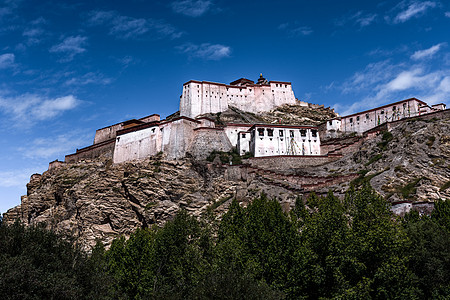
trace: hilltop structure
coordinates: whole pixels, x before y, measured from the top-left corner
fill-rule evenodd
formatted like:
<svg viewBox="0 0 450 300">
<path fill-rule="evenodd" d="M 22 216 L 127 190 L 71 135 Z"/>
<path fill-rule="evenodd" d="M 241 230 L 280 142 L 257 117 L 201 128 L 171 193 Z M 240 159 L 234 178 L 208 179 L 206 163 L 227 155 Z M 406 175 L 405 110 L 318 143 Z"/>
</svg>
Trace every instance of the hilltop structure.
<svg viewBox="0 0 450 300">
<path fill-rule="evenodd" d="M 419 99 L 411 98 L 365 111 L 342 117 L 333 118 L 318 126 L 310 125 L 263 124 L 257 123 L 249 124 L 219 123 L 203 115 L 223 112 L 232 107 L 251 113 L 266 112 L 283 105 L 309 106 L 309 104 L 296 99 L 290 82 L 269 81 L 261 75 L 257 82 L 242 78 L 227 84 L 192 80 L 184 84 L 180 98 L 180 113 L 178 117 L 161 120 L 159 115 L 155 114 L 139 119 L 130 120 L 109 126 L 96 131 L 93 145 L 79 150 L 75 153 L 66 156 L 65 161 L 70 163 L 85 159 L 93 159 L 101 155 L 110 155 L 115 163 L 143 159 L 163 152 L 167 159 L 180 159 L 189 155 L 199 159 L 204 159 L 213 151 L 231 151 L 234 147 L 241 155 L 248 153 L 255 157 L 288 156 L 322 157 L 331 154 L 330 149 L 337 149 L 329 144 L 321 146 L 321 138 L 334 138 L 353 132 L 360 134 L 386 123 L 446 109 L 444 104 L 429 106 Z"/>
<path fill-rule="evenodd" d="M 233 81 L 229 85 L 221 83 L 191 80 L 183 84 L 183 91 L 180 97 L 180 115 L 192 118 L 209 113 L 216 113 L 225 111 L 231 106 L 235 107 L 243 111 L 254 113 L 269 111 L 279 106 L 286 104 L 293 104 L 308 105 L 304 102 L 300 102 L 296 99 L 290 82 L 274 81 L 269 81 L 260 74 L 259 80 L 255 83 L 249 79 L 243 78 Z"/>
</svg>

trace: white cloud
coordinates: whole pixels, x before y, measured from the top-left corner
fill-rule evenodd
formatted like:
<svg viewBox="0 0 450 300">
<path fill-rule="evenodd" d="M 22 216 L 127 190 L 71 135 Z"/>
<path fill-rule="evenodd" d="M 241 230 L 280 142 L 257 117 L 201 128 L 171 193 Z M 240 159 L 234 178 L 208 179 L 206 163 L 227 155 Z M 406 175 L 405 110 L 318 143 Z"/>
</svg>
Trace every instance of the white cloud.
<svg viewBox="0 0 450 300">
<path fill-rule="evenodd" d="M 397 16 L 393 19 L 394 23 L 403 23 L 414 17 L 418 17 L 423 15 L 427 12 L 426 11 L 432 8 L 436 7 L 436 3 L 431 1 L 413 1 L 403 10 L 397 14 Z M 405 2 L 402 2 L 401 5 L 404 5 Z"/>
<path fill-rule="evenodd" d="M 194 17 L 198 17 L 204 15 L 207 11 L 211 9 L 212 5 L 212 2 L 207 0 L 181 0 L 179 1 L 175 1 L 171 3 L 172 10 L 177 13 L 183 14 L 187 16 Z"/>
<path fill-rule="evenodd" d="M 302 26 L 298 25 L 296 22 L 294 24 L 286 23 L 280 24 L 277 29 L 287 32 L 287 34 L 291 37 L 306 36 L 312 34 L 313 32 L 312 28 L 307 26 Z"/>
<path fill-rule="evenodd" d="M 87 24 L 91 26 L 105 26 L 109 28 L 109 34 L 119 39 L 137 39 L 144 36 L 150 36 L 154 38 L 170 38 L 172 39 L 179 38 L 183 33 L 172 26 L 173 25 L 168 24 L 161 20 L 152 19 L 136 18 L 121 15 L 114 11 L 93 11 L 88 14 Z"/>
<path fill-rule="evenodd" d="M 65 57 L 60 61 L 65 62 L 67 62 L 73 60 L 74 56 L 78 54 L 80 54 L 86 51 L 87 50 L 83 47 L 86 45 L 87 41 L 87 37 L 77 36 L 71 36 L 66 38 L 59 44 L 52 46 L 49 51 L 55 53 L 60 53 L 65 55 Z"/>
<path fill-rule="evenodd" d="M 34 159 L 51 159 L 53 160 L 61 157 L 67 154 L 75 151 L 75 149 L 81 145 L 86 145 L 91 142 L 93 136 L 89 133 L 77 131 L 72 131 L 62 134 L 49 138 L 39 138 L 35 139 L 28 144 L 27 147 L 22 147 L 17 150 L 21 152 L 24 157 Z"/>
<path fill-rule="evenodd" d="M 231 53 L 231 49 L 230 47 L 218 44 L 214 44 L 204 43 L 200 45 L 197 45 L 189 43 L 176 47 L 183 53 L 185 53 L 194 58 L 200 58 L 206 60 L 219 60 L 226 57 L 229 57 Z"/>
<path fill-rule="evenodd" d="M 9 118 L 17 122 L 17 126 L 27 127 L 38 121 L 41 121 L 51 119 L 65 112 L 74 109 L 83 102 L 72 95 L 52 99 L 48 99 L 37 95 L 29 94 L 24 94 L 14 97 L 4 97 L 0 95 L 0 111 Z"/>
<path fill-rule="evenodd" d="M 411 54 L 411 59 L 416 60 L 430 58 L 436 54 L 444 44 L 445 43 L 442 43 L 435 45 L 427 49 L 416 51 L 412 56 Z"/>
<path fill-rule="evenodd" d="M 367 26 L 371 24 L 377 20 L 378 15 L 374 13 L 364 13 L 363 11 L 359 11 L 351 15 L 347 15 L 335 21 L 336 26 L 344 26 L 349 23 L 357 25 L 362 28 Z"/>
<path fill-rule="evenodd" d="M 4 69 L 14 67 L 15 65 L 15 55 L 12 53 L 8 53 L 0 55 L 0 69 Z"/>
<path fill-rule="evenodd" d="M 66 96 L 54 99 L 45 100 L 40 103 L 31 110 L 31 114 L 38 120 L 44 120 L 52 118 L 62 113 L 62 112 L 74 109 L 79 104 L 79 100 L 72 95 L 68 95 L 70 96 Z"/>
<path fill-rule="evenodd" d="M 417 97 L 431 104 L 448 101 L 450 98 L 450 68 L 445 68 L 441 66 L 433 70 L 429 63 L 425 64 L 419 63 L 412 66 L 409 62 L 392 64 L 390 60 L 386 60 L 367 65 L 362 71 L 358 71 L 351 77 L 344 82 L 341 87 L 342 93 L 346 94 L 355 99 L 361 99 L 348 106 L 342 105 L 338 106 L 341 114 L 345 115 L 368 109 L 391 102 L 413 97 Z"/>
<path fill-rule="evenodd" d="M 0 171 L 0 187 L 16 187 L 23 188 L 25 187 L 27 182 L 29 182 L 30 176 L 30 174 L 32 174 L 36 171 L 32 169 L 19 169 L 21 170 L 5 171 Z"/>
<path fill-rule="evenodd" d="M 445 12 L 445 16 L 450 18 L 450 10 L 449 12 Z"/>
<path fill-rule="evenodd" d="M 101 73 L 97 73 L 89 72 L 80 77 L 74 77 L 70 79 L 65 82 L 66 85 L 78 85 L 78 86 L 82 85 L 95 84 L 99 84 L 106 85 L 111 83 L 112 79 L 106 77 L 102 74 Z"/>
</svg>

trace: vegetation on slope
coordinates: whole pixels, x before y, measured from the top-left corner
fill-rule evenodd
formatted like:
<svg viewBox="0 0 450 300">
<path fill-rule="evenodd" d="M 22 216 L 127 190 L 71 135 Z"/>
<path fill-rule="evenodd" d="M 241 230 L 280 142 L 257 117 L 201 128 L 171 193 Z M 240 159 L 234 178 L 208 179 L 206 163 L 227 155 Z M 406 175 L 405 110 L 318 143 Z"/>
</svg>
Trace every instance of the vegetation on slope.
<svg viewBox="0 0 450 300">
<path fill-rule="evenodd" d="M 299 198 L 294 209 L 288 214 L 283 212 L 279 202 L 261 195 L 246 207 L 241 207 L 235 200 L 221 221 L 198 220 L 181 211 L 162 228 L 138 229 L 128 240 L 122 237 L 116 239 L 106 252 L 99 243 L 88 258 L 56 236 L 39 228 L 24 228 L 18 225 L 0 227 L 0 285 L 3 299 L 51 298 L 66 299 L 83 298 L 102 299 L 274 299 L 449 299 L 450 290 L 450 202 L 438 201 L 432 216 L 421 216 L 413 212 L 402 218 L 393 216 L 386 201 L 375 193 L 366 183 L 360 191 L 349 190 L 343 201 L 330 194 L 322 198 L 312 195 L 305 205 Z M 32 276 L 19 276 L 24 271 Z"/>
</svg>

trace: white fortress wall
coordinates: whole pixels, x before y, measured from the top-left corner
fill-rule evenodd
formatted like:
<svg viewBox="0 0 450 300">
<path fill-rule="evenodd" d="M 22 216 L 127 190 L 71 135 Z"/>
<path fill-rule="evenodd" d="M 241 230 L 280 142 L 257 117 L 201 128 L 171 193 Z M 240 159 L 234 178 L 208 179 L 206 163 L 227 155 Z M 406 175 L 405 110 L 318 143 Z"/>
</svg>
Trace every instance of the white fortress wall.
<svg viewBox="0 0 450 300">
<path fill-rule="evenodd" d="M 250 148 L 255 157 L 286 155 L 320 155 L 320 142 L 319 133 L 316 128 L 309 127 L 287 126 L 254 125 L 251 130 L 251 137 Z"/>
<path fill-rule="evenodd" d="M 191 80 L 183 85 L 182 95 L 180 97 L 180 115 L 192 118 L 205 113 L 216 113 L 226 111 L 230 105 L 236 107 L 241 110 L 254 113 L 271 110 L 276 107 L 285 104 L 296 104 L 296 99 L 292 89 L 291 83 L 288 82 L 274 81 L 262 84 L 230 85 L 219 83 Z"/>
<path fill-rule="evenodd" d="M 163 129 L 162 134 L 162 150 L 168 159 L 178 159 L 184 157 L 194 137 L 194 130 L 200 122 L 194 120 L 181 117 L 181 118 L 162 124 L 161 127 Z"/>
<path fill-rule="evenodd" d="M 113 161 L 115 163 L 120 163 L 126 161 L 143 159 L 150 156 L 156 155 L 161 149 L 161 133 L 159 128 L 157 125 L 152 127 L 142 129 L 118 135 L 116 141 L 114 152 Z"/>
<path fill-rule="evenodd" d="M 373 109 L 342 117 L 341 120 L 341 130 L 345 132 L 364 132 L 381 124 L 398 120 L 405 118 L 417 116 L 422 113 L 427 113 L 424 107 L 428 107 L 425 102 L 414 98 L 409 99 L 389 104 Z"/>
<path fill-rule="evenodd" d="M 227 124 L 224 130 L 225 133 L 233 147 L 237 147 L 238 143 L 238 138 L 239 132 L 243 131 L 247 131 L 253 126 L 250 124 Z"/>
<path fill-rule="evenodd" d="M 246 153 L 251 151 L 250 145 L 251 143 L 251 133 L 247 131 L 240 131 L 238 135 L 237 149 L 239 154 L 242 155 L 243 155 Z"/>
</svg>

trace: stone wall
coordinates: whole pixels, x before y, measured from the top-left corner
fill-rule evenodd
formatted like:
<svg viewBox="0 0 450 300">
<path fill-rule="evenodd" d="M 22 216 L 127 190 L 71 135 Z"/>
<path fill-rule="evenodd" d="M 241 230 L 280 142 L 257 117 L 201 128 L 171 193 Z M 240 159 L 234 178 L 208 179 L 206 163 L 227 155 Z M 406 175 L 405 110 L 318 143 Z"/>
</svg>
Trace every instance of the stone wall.
<svg viewBox="0 0 450 300">
<path fill-rule="evenodd" d="M 257 157 L 248 159 L 247 161 L 251 166 L 263 169 L 274 170 L 282 170 L 299 168 L 312 166 L 316 166 L 335 161 L 342 157 L 340 154 L 335 156 L 283 156 L 261 157 Z"/>
<path fill-rule="evenodd" d="M 115 139 L 116 135 L 116 132 L 122 129 L 123 129 L 123 127 L 122 123 L 119 123 L 100 129 L 97 130 L 94 138 L 94 144 L 98 144 L 107 141 L 111 139 Z"/>
<path fill-rule="evenodd" d="M 222 129 L 210 128 L 198 128 L 194 130 L 195 135 L 191 144 L 188 151 L 192 156 L 198 159 L 206 159 L 210 153 L 214 150 L 227 152 L 232 150 L 232 145 L 227 137 L 225 133 Z"/>
<path fill-rule="evenodd" d="M 65 163 L 74 163 L 81 160 L 86 159 L 93 159 L 97 158 L 101 156 L 107 156 L 112 158 L 113 153 L 115 144 L 115 139 L 112 139 L 87 147 L 81 149 L 77 149 L 76 153 L 65 156 Z"/>
</svg>

